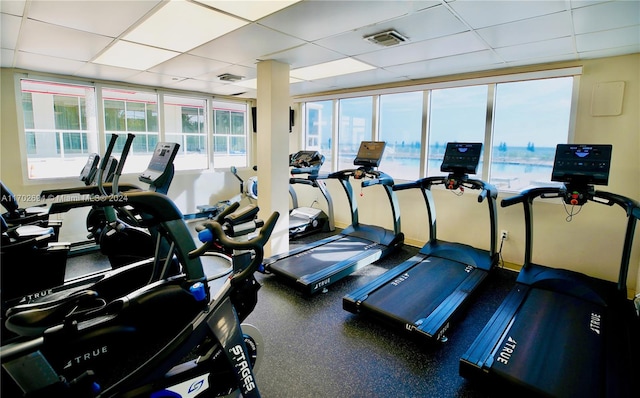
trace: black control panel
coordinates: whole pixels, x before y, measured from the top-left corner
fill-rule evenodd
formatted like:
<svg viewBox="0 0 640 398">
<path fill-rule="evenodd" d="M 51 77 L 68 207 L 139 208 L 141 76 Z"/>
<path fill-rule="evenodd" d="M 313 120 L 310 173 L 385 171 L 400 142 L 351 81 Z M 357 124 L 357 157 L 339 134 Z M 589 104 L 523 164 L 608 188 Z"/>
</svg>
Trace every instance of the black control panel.
<svg viewBox="0 0 640 398">
<path fill-rule="evenodd" d="M 146 170 L 139 175 L 139 180 L 149 184 L 159 186 L 163 184 L 170 173 L 172 179 L 173 167 L 173 162 L 179 149 L 180 145 L 176 143 L 162 142 L 157 143 L 151 160 Z"/>
<path fill-rule="evenodd" d="M 612 151 L 612 145 L 590 145 L 568 144 L 560 144 L 557 146 L 551 180 L 576 185 L 586 185 L 590 184 L 599 185 L 607 185 L 608 183 Z"/>
<path fill-rule="evenodd" d="M 371 168 L 379 166 L 381 160 L 386 146 L 386 142 L 382 141 L 362 141 L 356 157 L 354 161 L 354 165 L 358 166 L 371 167 Z"/>
<path fill-rule="evenodd" d="M 444 172 L 462 174 L 475 174 L 478 166 L 482 149 L 482 143 L 447 143 L 447 145 L 440 170 Z"/>
</svg>

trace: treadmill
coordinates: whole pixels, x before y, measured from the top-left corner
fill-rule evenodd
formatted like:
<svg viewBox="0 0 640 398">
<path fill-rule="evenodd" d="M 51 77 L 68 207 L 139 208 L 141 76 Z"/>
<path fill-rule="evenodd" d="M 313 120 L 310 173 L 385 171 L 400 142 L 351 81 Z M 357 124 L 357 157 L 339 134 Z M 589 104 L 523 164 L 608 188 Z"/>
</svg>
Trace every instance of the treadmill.
<svg viewBox="0 0 640 398">
<path fill-rule="evenodd" d="M 482 143 L 448 143 L 440 171 L 450 173 L 446 176 L 427 177 L 410 183 L 395 185 L 393 190 L 420 189 L 426 203 L 429 225 L 429 240 L 416 255 L 386 272 L 366 285 L 343 298 L 343 309 L 356 314 L 363 314 L 382 321 L 421 339 L 443 342 L 447 341 L 446 332 L 477 289 L 487 277 L 499 260 L 496 252 L 497 222 L 497 189 L 492 185 L 480 180 L 469 178 L 468 173 L 475 174 L 479 162 Z M 489 250 L 478 249 L 465 244 L 448 242 L 437 239 L 435 205 L 431 188 L 440 185 L 460 196 L 466 188 L 480 191 L 477 202 L 487 201 L 489 212 L 490 232 Z"/>
<path fill-rule="evenodd" d="M 326 291 L 327 287 L 358 269 L 386 256 L 404 244 L 404 236 L 400 230 L 400 218 L 398 202 L 393 188 L 394 182 L 389 175 L 377 170 L 383 154 L 386 143 L 378 141 L 362 141 L 353 164 L 359 168 L 338 171 L 319 178 L 335 179 L 340 182 L 347 196 L 351 210 L 352 224 L 338 233 L 326 238 L 264 260 L 264 272 L 275 274 L 286 282 L 290 282 L 305 295 L 310 296 L 319 292 Z M 362 188 L 378 185 L 384 188 L 390 203 L 393 217 L 393 232 L 379 226 L 360 224 L 356 199 L 350 180 L 351 177 L 361 181 Z"/>
<path fill-rule="evenodd" d="M 329 193 L 323 180 L 318 178 L 320 168 L 326 158 L 317 151 L 300 151 L 290 155 L 290 160 L 291 174 L 297 176 L 290 178 L 289 190 L 292 200 L 292 208 L 289 213 L 289 239 L 295 239 L 309 235 L 320 231 L 327 232 L 332 232 L 335 230 L 334 219 L 333 202 Z M 293 187 L 294 184 L 299 184 L 308 185 L 318 189 L 321 192 L 327 203 L 328 214 L 318 208 L 301 206 L 298 205 L 297 195 Z M 307 175 L 302 177 L 303 173 Z"/>
<path fill-rule="evenodd" d="M 562 187 L 543 187 L 531 188 L 501 202 L 502 207 L 523 203 L 526 233 L 524 265 L 517 278 L 516 284 L 471 346 L 460 360 L 459 371 L 463 377 L 482 382 L 503 392 L 541 396 L 564 397 L 626 397 L 637 396 L 637 364 L 639 354 L 637 345 L 638 333 L 638 318 L 631 300 L 627 299 L 626 281 L 635 226 L 639 214 L 637 202 L 621 195 L 595 190 L 594 185 L 607 185 L 612 147 L 608 145 L 570 145 L 562 144 L 557 146 L 551 180 L 564 183 Z M 628 218 L 617 282 L 606 281 L 577 272 L 532 263 L 533 201 L 560 197 L 570 216 L 575 217 L 585 204 L 598 203 L 622 208 Z M 587 250 L 589 245 L 577 243 L 576 250 Z"/>
</svg>

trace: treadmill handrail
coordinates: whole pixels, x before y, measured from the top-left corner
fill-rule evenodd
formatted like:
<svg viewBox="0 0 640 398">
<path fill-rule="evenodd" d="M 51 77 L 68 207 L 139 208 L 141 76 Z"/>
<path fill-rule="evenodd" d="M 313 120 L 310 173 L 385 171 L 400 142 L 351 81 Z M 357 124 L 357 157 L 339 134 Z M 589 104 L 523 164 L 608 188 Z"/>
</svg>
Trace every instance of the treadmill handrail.
<svg viewBox="0 0 640 398">
<path fill-rule="evenodd" d="M 497 222 L 495 222 L 497 215 L 497 201 L 498 189 L 492 184 L 481 180 L 468 178 L 466 175 L 458 176 L 450 174 L 447 176 L 435 176 L 427 177 L 410 182 L 401 184 L 397 184 L 393 186 L 393 191 L 420 188 L 427 207 L 427 213 L 429 220 L 429 240 L 437 241 L 437 235 L 435 206 L 431 190 L 432 185 L 444 185 L 452 178 L 458 179 L 460 185 L 471 189 L 480 190 L 477 200 L 479 204 L 486 198 L 491 198 L 487 201 L 489 212 L 491 233 L 490 240 L 490 256 L 495 256 L 497 252 Z"/>
<path fill-rule="evenodd" d="M 626 294 L 626 284 L 635 228 L 640 211 L 637 210 L 640 205 L 638 202 L 625 196 L 604 191 L 589 191 L 586 197 L 587 201 L 603 204 L 608 206 L 619 205 L 625 212 L 628 219 L 625 236 L 617 286 L 621 293 Z M 566 185 L 559 187 L 537 187 L 524 190 L 515 196 L 503 199 L 501 202 L 501 207 L 507 207 L 518 203 L 522 203 L 525 217 L 525 255 L 523 268 L 529 267 L 532 261 L 533 243 L 533 219 L 532 215 L 533 209 L 533 201 L 537 198 L 546 199 L 564 197 L 567 191 Z"/>
</svg>

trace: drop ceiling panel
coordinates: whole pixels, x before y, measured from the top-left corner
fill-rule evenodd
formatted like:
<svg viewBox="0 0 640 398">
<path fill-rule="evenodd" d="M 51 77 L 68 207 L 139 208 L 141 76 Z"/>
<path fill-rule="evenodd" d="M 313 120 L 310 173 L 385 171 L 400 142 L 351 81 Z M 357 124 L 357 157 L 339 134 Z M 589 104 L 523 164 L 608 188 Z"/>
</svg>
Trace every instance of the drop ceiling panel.
<svg viewBox="0 0 640 398">
<path fill-rule="evenodd" d="M 20 38 L 20 50 L 32 53 L 82 61 L 87 61 L 91 59 L 114 40 L 108 37 L 80 31 L 49 24 L 32 20 L 28 20 L 24 22 L 25 28 Z"/>
<path fill-rule="evenodd" d="M 230 66 L 229 63 L 214 60 L 187 54 L 182 54 L 150 69 L 151 72 L 174 76 L 187 78 L 191 77 L 195 77 Z"/>
<path fill-rule="evenodd" d="M 92 63 L 85 63 L 82 67 L 75 72 L 74 76 L 98 79 L 102 80 L 121 81 L 128 79 L 132 76 L 140 73 L 140 71 L 136 70 L 117 67 Z"/>
<path fill-rule="evenodd" d="M 579 52 L 586 52 L 602 50 L 609 48 L 633 46 L 634 45 L 638 46 L 638 39 L 640 36 L 640 25 L 636 25 L 628 28 L 617 29 L 585 34 L 576 36 L 576 45 Z"/>
<path fill-rule="evenodd" d="M 281 51 L 304 44 L 303 40 L 283 34 L 273 30 L 257 24 L 250 24 L 190 51 L 188 53 L 212 59 L 224 60 L 229 63 L 237 63 L 250 61 L 254 62 L 264 55 Z"/>
<path fill-rule="evenodd" d="M 393 72 L 382 69 L 376 69 L 372 70 L 356 73 L 315 80 L 316 83 L 330 87 L 339 87 L 344 88 L 373 85 L 401 81 L 405 78 Z"/>
<path fill-rule="evenodd" d="M 410 12 L 412 8 L 412 2 L 404 1 L 311 1 L 305 1 L 291 6 L 279 12 L 266 17 L 260 20 L 260 24 L 307 41 L 312 41 L 349 31 L 364 26 L 399 17 Z"/>
<path fill-rule="evenodd" d="M 0 44 L 1 48 L 6 49 L 12 50 L 16 48 L 17 41 L 19 35 L 22 18 L 17 16 L 6 14 L 0 14 L 0 26 L 2 26 L 2 35 L 0 35 Z"/>
<path fill-rule="evenodd" d="M 29 18 L 71 28 L 112 37 L 117 37 L 127 30 L 131 24 L 136 22 L 161 2 L 157 0 L 136 0 L 132 1 L 31 1 L 29 7 Z"/>
<path fill-rule="evenodd" d="M 289 64 L 291 69 L 295 69 L 323 63 L 345 58 L 343 54 L 324 48 L 314 44 L 307 44 L 278 53 L 268 55 L 266 58 Z"/>
<path fill-rule="evenodd" d="M 580 34 L 601 31 L 640 24 L 640 1 L 634 0 L 630 1 L 623 1 L 603 3 L 587 7 L 576 9 L 573 12 L 573 18 L 575 34 Z"/>
<path fill-rule="evenodd" d="M 13 50 L 1 49 L 0 50 L 0 67 L 4 67 L 9 68 L 13 66 L 14 52 Z"/>
<path fill-rule="evenodd" d="M 4 0 L 0 2 L 0 12 L 9 14 L 17 16 L 22 16 L 24 12 L 26 1 L 24 0 L 15 0 L 10 1 Z"/>
<path fill-rule="evenodd" d="M 550 60 L 560 61 L 570 59 L 575 59 L 575 52 L 573 39 L 569 37 L 520 45 L 501 48 L 495 50 L 500 57 L 509 62 L 525 60 L 529 60 L 537 58 L 546 57 Z"/>
<path fill-rule="evenodd" d="M 503 24 L 481 29 L 476 32 L 492 47 L 504 47 L 533 42 L 547 40 L 555 38 L 571 36 L 572 32 L 571 23 L 571 14 L 567 11 L 524 20 L 510 23 Z"/>
<path fill-rule="evenodd" d="M 180 81 L 186 79 L 181 77 L 175 77 L 156 73 L 148 72 L 139 72 L 138 74 L 128 77 L 124 81 L 151 86 L 158 87 L 168 87 Z"/>
<path fill-rule="evenodd" d="M 15 55 L 15 67 L 30 70 L 42 72 L 72 75 L 78 70 L 86 64 L 80 61 L 66 59 L 18 51 Z"/>
<path fill-rule="evenodd" d="M 383 48 L 364 39 L 364 37 L 393 29 L 402 35 L 408 38 L 407 42 L 399 45 L 404 45 L 430 39 L 463 32 L 469 29 L 444 6 L 436 6 L 429 9 L 371 26 L 366 26 L 357 30 L 319 40 L 314 43 L 349 56 L 375 51 Z"/>
<path fill-rule="evenodd" d="M 476 52 L 440 58 L 395 66 L 387 67 L 386 69 L 399 75 L 404 75 L 411 79 L 420 79 L 427 78 L 431 76 L 440 76 L 455 73 L 471 72 L 486 69 L 494 69 L 498 67 L 504 66 L 504 62 L 492 51 L 488 50 L 484 50 Z"/>
<path fill-rule="evenodd" d="M 564 11 L 566 7 L 567 2 L 560 0 L 541 1 L 531 0 L 507 1 L 500 0 L 490 1 L 466 1 L 457 0 L 447 4 L 464 19 L 472 28 L 476 29 L 530 18 L 554 13 Z"/>
<path fill-rule="evenodd" d="M 421 60 L 439 58 L 467 52 L 473 52 L 487 49 L 486 45 L 472 32 L 466 32 L 458 34 L 430 40 L 395 47 L 370 53 L 359 55 L 356 58 L 362 61 L 379 67 L 383 67 L 421 61 Z"/>
</svg>

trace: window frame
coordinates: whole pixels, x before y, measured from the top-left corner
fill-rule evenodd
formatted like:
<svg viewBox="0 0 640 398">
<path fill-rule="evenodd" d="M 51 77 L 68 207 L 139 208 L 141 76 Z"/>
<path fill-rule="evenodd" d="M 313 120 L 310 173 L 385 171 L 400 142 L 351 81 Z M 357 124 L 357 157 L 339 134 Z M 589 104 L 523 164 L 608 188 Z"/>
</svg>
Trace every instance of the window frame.
<svg viewBox="0 0 640 398">
<path fill-rule="evenodd" d="M 507 83 L 567 77 L 572 77 L 573 81 L 567 136 L 567 143 L 574 142 L 579 85 L 583 67 L 568 67 L 534 72 L 517 73 L 458 80 L 367 90 L 315 96 L 301 97 L 294 99 L 306 115 L 306 104 L 327 101 L 333 101 L 334 109 L 339 109 L 340 100 L 357 97 L 373 97 L 374 107 L 374 113 L 372 117 L 373 128 L 372 139 L 379 139 L 379 109 L 378 105 L 380 96 L 388 94 L 407 93 L 419 91 L 423 92 L 423 106 L 421 142 L 422 148 L 419 170 L 419 178 L 427 177 L 427 173 L 431 93 L 433 90 L 481 85 L 488 86 L 484 140 L 482 146 L 492 148 L 493 127 L 495 112 L 496 86 L 501 83 Z M 483 150 L 483 168 L 478 170 L 478 178 L 488 181 L 492 164 L 492 150 Z M 331 136 L 332 143 L 338 143 L 331 146 L 331 151 L 334 155 L 339 152 L 339 134 L 335 114 Z M 302 125 L 300 142 L 306 147 L 306 124 Z M 331 171 L 336 171 L 338 163 L 335 155 L 331 166 Z M 515 192 L 516 190 L 499 188 L 500 192 Z"/>
<path fill-rule="evenodd" d="M 55 76 L 21 73 L 17 72 L 13 74 L 18 134 L 18 140 L 21 162 L 22 180 L 25 185 L 38 185 L 52 183 L 76 183 L 82 167 L 78 168 L 78 174 L 73 176 L 60 176 L 41 178 L 30 178 L 28 169 L 29 143 L 26 134 L 21 84 L 22 80 L 28 80 L 54 84 L 92 87 L 95 93 L 95 103 L 97 151 L 102 156 L 106 148 L 106 141 L 107 135 L 105 121 L 105 111 L 103 103 L 103 89 L 133 90 L 154 93 L 158 96 L 157 106 L 158 142 L 165 141 L 164 110 L 164 96 L 171 96 L 186 97 L 203 99 L 206 104 L 206 111 L 205 118 L 207 162 L 206 168 L 199 168 L 176 170 L 176 174 L 191 174 L 217 170 L 225 170 L 229 168 L 224 166 L 216 167 L 216 157 L 213 149 L 214 133 L 212 124 L 213 112 L 212 103 L 218 102 L 233 104 L 233 108 L 239 104 L 244 107 L 244 134 L 235 134 L 244 138 L 246 151 L 243 155 L 244 163 L 248 166 L 252 153 L 253 137 L 249 129 L 250 123 L 250 111 L 252 103 L 252 99 L 244 99 L 226 98 L 190 91 L 128 85 L 109 81 L 89 81 L 82 79 L 69 79 L 59 76 Z M 137 175 L 140 171 L 123 171 L 123 174 L 132 175 Z"/>
</svg>

